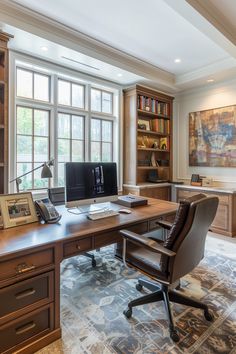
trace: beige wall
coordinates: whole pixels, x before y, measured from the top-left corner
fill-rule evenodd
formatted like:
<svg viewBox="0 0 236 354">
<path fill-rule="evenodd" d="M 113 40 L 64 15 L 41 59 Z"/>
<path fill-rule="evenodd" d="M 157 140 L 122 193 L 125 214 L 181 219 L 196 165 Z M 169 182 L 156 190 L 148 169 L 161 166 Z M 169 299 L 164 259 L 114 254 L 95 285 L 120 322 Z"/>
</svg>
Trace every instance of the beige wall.
<svg viewBox="0 0 236 354">
<path fill-rule="evenodd" d="M 236 80 L 232 80 L 218 85 L 207 84 L 203 87 L 180 94 L 175 98 L 174 105 L 174 178 L 183 180 L 184 182 L 188 182 L 193 172 L 202 175 L 212 177 L 215 185 L 222 186 L 236 187 L 236 168 L 225 168 L 189 167 L 188 162 L 188 114 L 191 112 L 208 109 L 230 105 L 236 104 Z"/>
</svg>

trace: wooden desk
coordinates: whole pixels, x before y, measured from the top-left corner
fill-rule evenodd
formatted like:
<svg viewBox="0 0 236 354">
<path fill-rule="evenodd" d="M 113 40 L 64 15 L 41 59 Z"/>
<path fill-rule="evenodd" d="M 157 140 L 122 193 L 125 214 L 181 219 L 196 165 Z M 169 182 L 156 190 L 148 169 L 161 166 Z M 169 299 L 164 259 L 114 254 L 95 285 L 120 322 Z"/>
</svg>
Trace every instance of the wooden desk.
<svg viewBox="0 0 236 354">
<path fill-rule="evenodd" d="M 105 219 L 93 221 L 88 220 L 85 215 L 72 215 L 63 207 L 57 207 L 62 214 L 62 218 L 58 224 L 43 224 L 36 223 L 0 231 L 0 353 L 9 354 L 17 350 L 17 353 L 32 353 L 61 337 L 60 320 L 60 263 L 63 259 L 77 255 L 81 253 L 121 241 L 119 230 L 124 228 L 139 232 L 147 232 L 157 228 L 156 219 L 167 219 L 175 213 L 178 204 L 149 198 L 149 204 L 145 206 L 134 208 L 131 214 L 123 214 Z M 112 203 L 112 209 L 120 209 L 118 205 Z"/>
</svg>

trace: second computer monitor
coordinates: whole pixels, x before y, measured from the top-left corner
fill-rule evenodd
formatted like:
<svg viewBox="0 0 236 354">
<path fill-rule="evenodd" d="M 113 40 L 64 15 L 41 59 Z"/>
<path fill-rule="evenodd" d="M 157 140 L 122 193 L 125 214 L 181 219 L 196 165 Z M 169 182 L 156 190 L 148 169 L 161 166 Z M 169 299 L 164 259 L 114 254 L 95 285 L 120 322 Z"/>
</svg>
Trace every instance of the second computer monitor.
<svg viewBox="0 0 236 354">
<path fill-rule="evenodd" d="M 117 170 L 116 163 L 74 162 L 69 162 L 65 164 L 65 191 L 66 207 L 77 207 L 81 205 L 86 205 L 95 203 L 99 203 L 117 200 L 118 196 L 117 179 Z"/>
</svg>

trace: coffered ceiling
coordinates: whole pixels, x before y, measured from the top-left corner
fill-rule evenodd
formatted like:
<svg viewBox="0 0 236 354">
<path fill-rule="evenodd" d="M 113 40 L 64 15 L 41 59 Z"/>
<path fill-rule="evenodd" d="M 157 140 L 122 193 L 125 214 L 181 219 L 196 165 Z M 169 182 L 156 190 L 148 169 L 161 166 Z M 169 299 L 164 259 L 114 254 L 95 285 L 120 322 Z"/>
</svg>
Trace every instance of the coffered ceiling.
<svg viewBox="0 0 236 354">
<path fill-rule="evenodd" d="M 236 74 L 236 9 L 235 0 L 146 0 L 121 0 L 117 1 L 105 0 L 84 0 L 27 0 L 5 1 L 0 0 L 1 9 L 0 18 L 4 29 L 16 35 L 9 45 L 12 49 L 32 54 L 63 65 L 117 82 L 123 85 L 128 85 L 134 82 L 143 82 L 171 92 L 177 91 L 200 85 L 204 85 L 208 79 L 221 80 L 229 79 Z M 47 47 L 47 51 L 42 51 L 41 47 Z"/>
</svg>

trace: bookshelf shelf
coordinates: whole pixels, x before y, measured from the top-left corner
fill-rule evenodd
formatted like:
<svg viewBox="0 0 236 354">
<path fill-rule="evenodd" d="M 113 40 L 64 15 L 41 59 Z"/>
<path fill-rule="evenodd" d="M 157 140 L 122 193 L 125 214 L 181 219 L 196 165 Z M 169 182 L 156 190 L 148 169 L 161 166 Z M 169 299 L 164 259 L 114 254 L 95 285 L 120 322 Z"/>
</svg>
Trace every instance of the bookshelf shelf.
<svg viewBox="0 0 236 354">
<path fill-rule="evenodd" d="M 170 117 L 165 115 L 159 114 L 152 112 L 139 109 L 137 110 L 139 114 L 147 116 L 147 118 L 160 118 L 170 120 Z"/>
<path fill-rule="evenodd" d="M 166 133 L 158 132 L 150 130 L 138 129 L 137 128 L 137 132 L 140 133 L 141 133 L 145 135 L 147 134 L 161 136 L 170 136 L 170 134 Z"/>
<path fill-rule="evenodd" d="M 173 97 L 164 94 L 140 85 L 134 87 L 124 91 L 125 115 L 125 131 L 124 135 L 125 140 L 124 163 L 124 193 L 140 193 L 139 183 L 147 183 L 151 171 L 155 170 L 158 177 L 164 181 L 168 180 L 172 180 L 172 109 Z M 163 191 L 159 183 L 155 196 L 163 199 L 170 199 L 170 187 L 163 185 Z M 133 186 L 137 186 L 136 190 Z M 160 191 L 160 196 L 157 195 Z M 134 150 L 136 145 L 136 151 Z"/>
<path fill-rule="evenodd" d="M 148 148 L 144 147 L 146 148 L 140 147 L 138 147 L 137 150 L 140 151 L 146 151 L 161 152 L 168 152 L 169 154 L 169 150 L 160 149 L 152 148 Z"/>
</svg>

